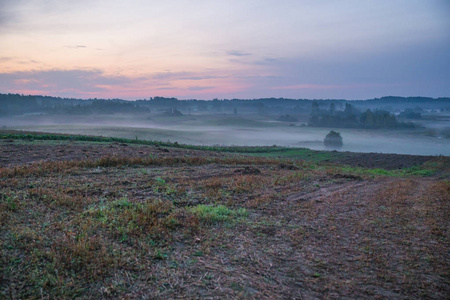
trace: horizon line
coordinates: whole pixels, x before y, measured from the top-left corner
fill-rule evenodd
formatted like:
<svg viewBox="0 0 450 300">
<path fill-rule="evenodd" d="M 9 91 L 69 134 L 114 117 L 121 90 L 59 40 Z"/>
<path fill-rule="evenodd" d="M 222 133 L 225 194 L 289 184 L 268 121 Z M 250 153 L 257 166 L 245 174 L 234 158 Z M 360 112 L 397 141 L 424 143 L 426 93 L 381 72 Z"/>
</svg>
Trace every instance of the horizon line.
<svg viewBox="0 0 450 300">
<path fill-rule="evenodd" d="M 379 100 L 385 98 L 402 98 L 406 99 L 411 98 L 424 98 L 436 100 L 443 99 L 450 99 L 450 96 L 431 97 L 429 96 L 406 96 L 388 95 L 374 98 L 356 99 L 330 98 L 301 98 L 271 97 L 249 98 L 224 98 L 200 99 L 192 98 L 180 99 L 176 97 L 156 96 L 145 98 L 128 99 L 118 98 L 88 98 L 66 97 L 48 95 L 34 94 L 7 93 L 0 93 L 0 95 L 17 95 L 25 97 L 46 97 L 63 99 L 87 101 L 92 100 L 97 100 L 110 101 L 114 100 L 129 101 L 150 101 L 156 98 L 173 99 L 179 101 L 216 101 L 214 100 L 223 101 L 239 100 L 244 101 L 253 101 L 266 99 L 289 100 L 293 100 L 297 101 L 301 100 L 312 101 L 362 101 Z"/>
</svg>

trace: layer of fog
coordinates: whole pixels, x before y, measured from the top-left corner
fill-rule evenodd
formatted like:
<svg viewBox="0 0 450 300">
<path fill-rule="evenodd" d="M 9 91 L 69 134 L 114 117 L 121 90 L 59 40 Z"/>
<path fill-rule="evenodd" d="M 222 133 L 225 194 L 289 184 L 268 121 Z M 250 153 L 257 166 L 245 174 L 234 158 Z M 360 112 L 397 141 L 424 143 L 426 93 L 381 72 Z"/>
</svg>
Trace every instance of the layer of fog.
<svg viewBox="0 0 450 300">
<path fill-rule="evenodd" d="M 195 117 L 150 119 L 131 118 L 125 115 L 115 115 L 113 119 L 109 116 L 85 116 L 81 117 L 67 116 L 48 118 L 41 116 L 25 116 L 13 118 L 0 118 L 0 127 L 23 130 L 88 135 L 109 136 L 134 139 L 167 141 L 199 145 L 231 145 L 254 146 L 269 146 L 274 145 L 294 147 L 303 147 L 318 150 L 331 150 L 323 146 L 323 138 L 333 128 L 315 128 L 299 126 L 292 126 L 288 124 L 263 120 L 231 117 L 213 116 L 207 117 L 199 116 Z M 450 155 L 450 138 L 440 135 L 440 130 L 449 130 L 448 119 L 435 121 L 431 120 L 422 121 L 428 129 L 412 130 L 373 130 L 351 129 L 336 129 L 342 134 L 344 145 L 339 151 L 390 153 L 425 155 Z M 223 121 L 217 125 L 216 118 Z"/>
</svg>

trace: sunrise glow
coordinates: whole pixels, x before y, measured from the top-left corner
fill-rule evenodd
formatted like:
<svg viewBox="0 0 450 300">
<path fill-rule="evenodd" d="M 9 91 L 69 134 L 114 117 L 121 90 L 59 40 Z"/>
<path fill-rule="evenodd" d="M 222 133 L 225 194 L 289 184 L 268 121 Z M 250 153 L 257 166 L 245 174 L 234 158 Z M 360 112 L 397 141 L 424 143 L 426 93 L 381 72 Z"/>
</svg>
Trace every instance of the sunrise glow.
<svg viewBox="0 0 450 300">
<path fill-rule="evenodd" d="M 332 98 L 363 99 L 393 94 L 400 95 L 448 96 L 450 92 L 450 17 L 450 7 L 446 1 L 271 1 L 99 1 L 16 1 L 8 0 L 1 3 L 0 34 L 0 92 L 7 93 L 42 94 L 65 97 L 141 99 L 159 95 L 189 99 L 281 97 L 302 98 Z"/>
</svg>

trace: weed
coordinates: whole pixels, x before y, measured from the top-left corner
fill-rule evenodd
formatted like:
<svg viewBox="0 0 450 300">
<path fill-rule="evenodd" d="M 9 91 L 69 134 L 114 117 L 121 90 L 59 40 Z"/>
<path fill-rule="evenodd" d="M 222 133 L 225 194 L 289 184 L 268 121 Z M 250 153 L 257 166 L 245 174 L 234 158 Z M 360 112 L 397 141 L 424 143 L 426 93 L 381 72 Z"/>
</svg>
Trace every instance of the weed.
<svg viewBox="0 0 450 300">
<path fill-rule="evenodd" d="M 10 194 L 1 194 L 0 203 L 0 211 L 2 211 L 7 210 L 12 212 L 17 211 L 17 208 L 18 210 L 20 204 L 19 203 L 18 196 L 14 193 Z"/>
<path fill-rule="evenodd" d="M 123 197 L 119 199 L 112 202 L 111 204 L 112 206 L 120 209 L 121 208 L 130 208 L 134 205 L 125 197 Z"/>
<path fill-rule="evenodd" d="M 158 185 L 163 186 L 167 183 L 166 182 L 164 179 L 157 177 L 159 178 L 155 178 L 155 181 Z"/>
<path fill-rule="evenodd" d="M 159 249 L 155 249 L 153 256 L 154 259 L 161 260 L 165 259 L 169 256 L 167 254 L 163 252 Z"/>
</svg>

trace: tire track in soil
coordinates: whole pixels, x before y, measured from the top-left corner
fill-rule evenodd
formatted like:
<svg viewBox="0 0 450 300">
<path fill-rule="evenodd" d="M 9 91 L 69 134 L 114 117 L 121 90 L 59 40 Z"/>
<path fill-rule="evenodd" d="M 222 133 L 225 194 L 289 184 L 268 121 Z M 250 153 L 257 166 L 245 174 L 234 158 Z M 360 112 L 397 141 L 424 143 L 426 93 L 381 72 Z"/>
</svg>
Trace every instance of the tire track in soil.
<svg viewBox="0 0 450 300">
<path fill-rule="evenodd" d="M 253 234 L 245 234 L 236 237 L 233 243 L 237 246 L 235 256 L 247 262 L 251 257 L 251 267 L 245 267 L 242 263 L 234 265 L 236 273 L 243 273 L 247 276 L 262 276 L 256 270 L 268 270 L 264 277 L 271 280 L 278 288 L 278 296 L 304 299 L 368 298 L 377 297 L 384 299 L 406 299 L 413 295 L 418 295 L 428 291 L 418 278 L 422 276 L 418 273 L 406 280 L 401 270 L 408 270 L 414 273 L 421 271 L 410 266 L 411 258 L 407 255 L 421 255 L 420 249 L 427 246 L 419 244 L 412 250 L 404 248 L 403 239 L 408 237 L 409 233 L 394 219 L 391 225 L 376 222 L 386 222 L 380 195 L 392 195 L 394 199 L 403 193 L 408 201 L 419 201 L 429 190 L 434 181 L 421 179 L 378 178 L 374 180 L 333 185 L 308 193 L 296 193 L 272 203 L 268 214 L 254 214 L 252 218 L 265 218 L 263 222 L 270 225 L 254 230 Z M 432 272 L 426 276 L 431 285 L 441 281 L 439 275 Z M 432 298 L 439 298 L 445 295 L 434 289 Z M 386 190 L 397 186 L 403 186 L 403 191 Z M 389 226 L 399 230 L 394 234 L 389 231 Z M 256 281 L 252 286 L 258 286 Z M 417 252 L 412 254 L 408 251 Z"/>
</svg>

